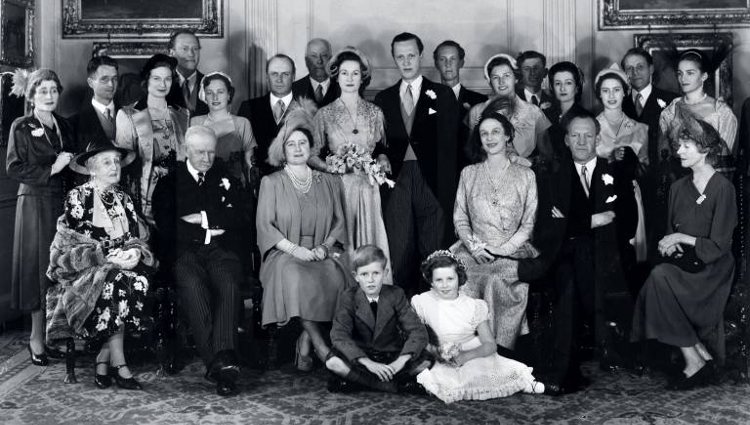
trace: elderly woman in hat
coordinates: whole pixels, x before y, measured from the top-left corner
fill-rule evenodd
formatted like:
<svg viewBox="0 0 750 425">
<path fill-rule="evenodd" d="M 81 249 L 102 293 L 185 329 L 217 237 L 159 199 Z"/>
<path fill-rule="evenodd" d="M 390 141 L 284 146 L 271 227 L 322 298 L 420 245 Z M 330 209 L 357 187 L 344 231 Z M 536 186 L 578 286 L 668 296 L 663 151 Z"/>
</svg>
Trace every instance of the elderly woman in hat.
<svg viewBox="0 0 750 425">
<path fill-rule="evenodd" d="M 177 59 L 163 54 L 154 54 L 145 64 L 141 72 L 142 83 L 146 89 L 147 95 L 133 105 L 124 107 L 118 111 L 116 122 L 116 145 L 136 153 L 140 166 L 131 168 L 128 177 L 128 185 L 138 207 L 149 224 L 154 224 L 151 202 L 152 194 L 158 180 L 176 168 L 177 161 L 185 159 L 184 144 L 184 136 L 188 127 L 189 115 L 188 110 L 179 107 L 181 93 L 171 91 L 171 87 L 176 77 Z"/>
<path fill-rule="evenodd" d="M 494 109 L 508 118 L 514 129 L 515 133 L 510 152 L 523 158 L 530 158 L 539 145 L 540 151 L 546 151 L 546 131 L 552 125 L 540 108 L 521 99 L 516 93 L 515 87 L 520 78 L 520 72 L 514 58 L 506 54 L 498 54 L 491 57 L 486 63 L 484 69 L 484 75 L 492 90 L 490 97 L 486 102 L 478 104 L 471 108 L 467 117 L 467 124 L 472 132 L 478 123 L 483 111 L 488 108 Z"/>
<path fill-rule="evenodd" d="M 347 238 L 343 207 L 341 178 L 312 169 L 308 165 L 311 150 L 315 149 L 312 118 L 308 112 L 301 108 L 289 112 L 281 129 L 269 148 L 268 163 L 283 169 L 262 178 L 259 195 L 257 221 L 258 243 L 263 260 L 260 271 L 260 280 L 264 284 L 262 325 L 276 324 L 283 325 L 297 317 L 305 330 L 297 341 L 296 367 L 304 372 L 312 369 L 311 344 L 319 358 L 324 362 L 330 350 L 326 342 L 321 322 L 330 322 L 333 318 L 339 293 L 344 289 L 350 272 L 340 261 L 341 246 L 346 244 Z"/>
<path fill-rule="evenodd" d="M 57 223 L 57 231 L 50 250 L 50 263 L 47 275 L 56 283 L 48 293 L 49 314 L 47 324 L 47 338 L 51 340 L 80 336 L 90 340 L 101 348 L 96 358 L 95 384 L 100 388 L 109 388 L 113 379 L 120 389 L 142 389 L 126 365 L 123 344 L 124 332 L 143 332 L 149 319 L 145 307 L 150 275 L 158 264 L 145 242 L 148 238 L 147 227 L 141 223 L 131 198 L 118 187 L 122 167 L 132 162 L 135 156 L 133 152 L 104 142 L 100 144 L 91 144 L 71 162 L 71 168 L 79 173 L 90 176 L 90 181 L 71 190 L 65 199 L 64 210 Z"/>
<path fill-rule="evenodd" d="M 55 233 L 55 221 L 61 213 L 66 184 L 71 180 L 67 166 L 73 156 L 73 143 L 72 129 L 65 119 L 54 113 L 62 88 L 57 74 L 49 69 L 40 69 L 30 73 L 19 70 L 14 77 L 13 94 L 19 97 L 24 96 L 31 107 L 29 114 L 14 121 L 10 128 L 6 167 L 8 177 L 20 183 L 16 211 L 11 279 L 11 308 L 32 313 L 32 328 L 28 348 L 33 364 L 43 366 L 48 364 L 44 335 L 44 306 L 46 290 L 50 283 L 45 274 L 49 263 L 49 247 Z"/>
</svg>

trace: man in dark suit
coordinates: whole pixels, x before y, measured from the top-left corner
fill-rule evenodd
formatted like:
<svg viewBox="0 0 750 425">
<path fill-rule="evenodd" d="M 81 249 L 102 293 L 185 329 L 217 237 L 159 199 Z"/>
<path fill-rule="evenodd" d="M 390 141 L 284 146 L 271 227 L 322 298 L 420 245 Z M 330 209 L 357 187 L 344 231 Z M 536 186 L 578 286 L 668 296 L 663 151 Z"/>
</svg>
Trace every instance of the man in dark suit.
<svg viewBox="0 0 750 425">
<path fill-rule="evenodd" d="M 313 100 L 319 108 L 330 104 L 340 96 L 340 88 L 338 84 L 332 82 L 327 73 L 327 66 L 332 54 L 330 44 L 327 40 L 320 38 L 316 38 L 309 41 L 306 48 L 305 61 L 309 74 L 293 83 L 292 88 L 295 98 L 299 98 L 304 97 Z"/>
<path fill-rule="evenodd" d="M 466 151 L 466 147 L 470 134 L 469 128 L 463 121 L 466 114 L 472 106 L 487 100 L 487 96 L 478 92 L 470 90 L 463 86 L 460 82 L 460 69 L 464 66 L 465 50 L 456 42 L 452 40 L 445 40 L 437 46 L 433 53 L 434 63 L 440 74 L 442 84 L 452 88 L 459 105 L 458 124 L 458 137 L 457 141 L 458 153 L 458 160 L 457 173 L 468 163 L 468 159 Z"/>
<path fill-rule="evenodd" d="M 75 128 L 77 151 L 84 151 L 90 143 L 101 144 L 105 142 L 113 143 L 116 135 L 115 120 L 118 107 L 113 100 L 117 90 L 119 65 L 117 61 L 109 56 L 104 55 L 92 58 L 87 65 L 87 82 L 93 93 L 91 100 L 84 103 L 81 107 L 78 114 L 71 119 Z"/>
<path fill-rule="evenodd" d="M 607 161 L 596 157 L 596 143 L 599 136 L 599 126 L 596 118 L 585 110 L 573 113 L 564 124 L 567 129 L 565 142 L 572 154 L 548 170 L 538 170 L 539 194 L 539 205 L 533 243 L 542 250 L 538 258 L 520 260 L 518 268 L 519 279 L 528 282 L 548 281 L 554 290 L 552 363 L 545 382 L 549 384 L 551 392 L 574 392 L 587 384 L 580 370 L 579 346 L 582 341 L 577 337 L 583 320 L 592 321 L 601 366 L 608 369 L 613 355 L 604 324 L 612 321 L 611 310 L 606 304 L 609 295 L 626 291 L 618 251 L 618 232 L 634 232 L 633 220 L 626 220 L 630 227 L 618 226 L 617 220 L 624 220 L 636 210 L 632 189 L 619 184 Z"/>
<path fill-rule="evenodd" d="M 649 165 L 645 176 L 640 179 L 644 205 L 644 209 L 649 212 L 645 218 L 649 255 L 653 262 L 658 254 L 657 246 L 658 242 L 664 235 L 666 231 L 667 198 L 666 194 L 669 189 L 669 180 L 664 178 L 665 170 L 661 166 L 663 154 L 666 158 L 667 152 L 663 153 L 658 151 L 659 130 L 659 121 L 662 110 L 671 103 L 677 95 L 653 86 L 652 81 L 654 69 L 652 56 L 644 48 L 636 47 L 628 50 L 621 61 L 621 66 L 627 75 L 632 89 L 630 95 L 625 97 L 623 101 L 623 110 L 630 118 L 648 125 L 648 155 Z"/>
<path fill-rule="evenodd" d="M 247 118 L 250 122 L 258 145 L 255 152 L 254 159 L 255 163 L 253 169 L 258 169 L 262 175 L 267 175 L 274 171 L 274 167 L 267 163 L 268 149 L 271 143 L 276 136 L 282 124 L 283 119 L 290 107 L 297 106 L 292 90 L 292 84 L 294 80 L 296 68 L 294 62 L 288 55 L 278 54 L 270 58 L 266 64 L 266 78 L 271 92 L 263 96 L 242 102 L 237 115 Z"/>
<path fill-rule="evenodd" d="M 209 112 L 207 104 L 198 98 L 199 86 L 204 75 L 197 68 L 200 61 L 200 52 L 201 48 L 199 39 L 193 32 L 186 30 L 181 30 L 172 34 L 169 40 L 169 55 L 175 57 L 178 61 L 177 72 L 179 80 L 179 85 L 173 84 L 173 90 L 180 89 L 184 100 L 184 105 L 188 108 L 191 116 L 204 115 Z"/>
<path fill-rule="evenodd" d="M 384 111 L 387 145 L 383 153 L 378 156 L 379 161 L 390 161 L 385 171 L 391 171 L 396 183 L 392 190 L 384 190 L 384 219 L 389 242 L 395 282 L 403 288 L 408 295 L 416 294 L 420 280 L 419 263 L 430 253 L 444 246 L 453 238 L 451 220 L 457 182 L 456 171 L 458 104 L 450 88 L 424 78 L 420 73 L 423 45 L 419 37 L 410 33 L 401 33 L 394 38 L 391 44 L 392 55 L 401 75 L 401 81 L 375 95 L 375 103 Z"/>
<path fill-rule="evenodd" d="M 163 267 L 171 267 L 179 304 L 188 320 L 199 353 L 207 368 L 206 378 L 216 381 L 217 394 L 224 396 L 235 394 L 239 369 L 234 350 L 238 317 L 238 290 L 242 277 L 242 266 L 234 250 L 240 241 L 236 240 L 243 223 L 243 201 L 239 183 L 223 170 L 213 166 L 217 139 L 212 129 L 201 126 L 188 128 L 185 139 L 187 160 L 179 164 L 176 170 L 163 178 L 157 184 L 153 197 L 154 213 L 157 229 L 156 247 Z"/>
<path fill-rule="evenodd" d="M 521 84 L 517 85 L 516 90 L 516 94 L 522 99 L 543 109 L 547 109 L 553 100 L 553 96 L 547 91 L 542 89 L 542 84 L 547 74 L 546 57 L 537 51 L 529 50 L 521 53 L 517 58 L 517 62 L 518 66 L 521 71 Z"/>
</svg>

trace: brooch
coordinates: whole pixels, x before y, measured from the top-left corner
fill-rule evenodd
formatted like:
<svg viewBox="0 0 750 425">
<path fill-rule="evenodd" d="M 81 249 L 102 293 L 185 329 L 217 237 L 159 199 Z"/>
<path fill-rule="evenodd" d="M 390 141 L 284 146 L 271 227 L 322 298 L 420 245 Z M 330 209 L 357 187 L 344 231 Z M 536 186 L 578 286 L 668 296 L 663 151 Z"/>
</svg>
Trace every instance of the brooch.
<svg viewBox="0 0 750 425">
<path fill-rule="evenodd" d="M 31 131 L 31 135 L 35 137 L 43 137 L 44 135 L 44 129 L 42 128 L 37 128 Z"/>
</svg>

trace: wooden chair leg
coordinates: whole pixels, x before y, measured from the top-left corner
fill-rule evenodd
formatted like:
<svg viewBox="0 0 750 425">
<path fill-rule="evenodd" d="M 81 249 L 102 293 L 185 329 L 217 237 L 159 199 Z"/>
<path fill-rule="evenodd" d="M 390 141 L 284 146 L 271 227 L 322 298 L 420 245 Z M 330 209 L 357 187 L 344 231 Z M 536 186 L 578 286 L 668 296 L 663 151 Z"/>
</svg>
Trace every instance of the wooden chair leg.
<svg viewBox="0 0 750 425">
<path fill-rule="evenodd" d="M 66 341 L 66 376 L 63 383 L 69 384 L 73 384 L 77 383 L 77 379 L 75 373 L 76 352 L 75 347 L 75 343 L 74 338 L 68 338 Z"/>
</svg>

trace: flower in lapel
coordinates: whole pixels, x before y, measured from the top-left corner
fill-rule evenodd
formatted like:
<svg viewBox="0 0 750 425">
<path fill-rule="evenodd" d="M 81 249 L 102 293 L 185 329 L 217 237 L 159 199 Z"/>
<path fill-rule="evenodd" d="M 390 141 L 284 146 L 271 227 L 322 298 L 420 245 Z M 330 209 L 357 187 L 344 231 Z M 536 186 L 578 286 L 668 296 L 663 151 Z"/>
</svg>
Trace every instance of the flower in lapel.
<svg viewBox="0 0 750 425">
<path fill-rule="evenodd" d="M 612 185 L 614 181 L 614 178 L 609 174 L 605 173 L 602 175 L 602 179 L 605 185 Z"/>
<path fill-rule="evenodd" d="M 31 129 L 32 127 L 31 135 L 34 137 L 43 137 L 44 135 L 44 129 L 40 127 L 38 128 L 33 125 L 30 124 Z"/>
<path fill-rule="evenodd" d="M 544 102 L 540 105 L 540 109 L 545 110 L 551 107 L 551 103 L 549 102 Z"/>
<path fill-rule="evenodd" d="M 661 109 L 665 108 L 667 105 L 665 101 L 663 99 L 657 98 L 657 103 Z"/>
<path fill-rule="evenodd" d="M 433 100 L 435 100 L 437 97 L 435 93 L 432 89 L 430 89 L 425 91 L 425 94 Z"/>
<path fill-rule="evenodd" d="M 229 178 L 222 178 L 220 184 L 220 186 L 224 188 L 227 192 L 230 189 L 231 185 L 229 180 L 227 179 Z"/>
</svg>

